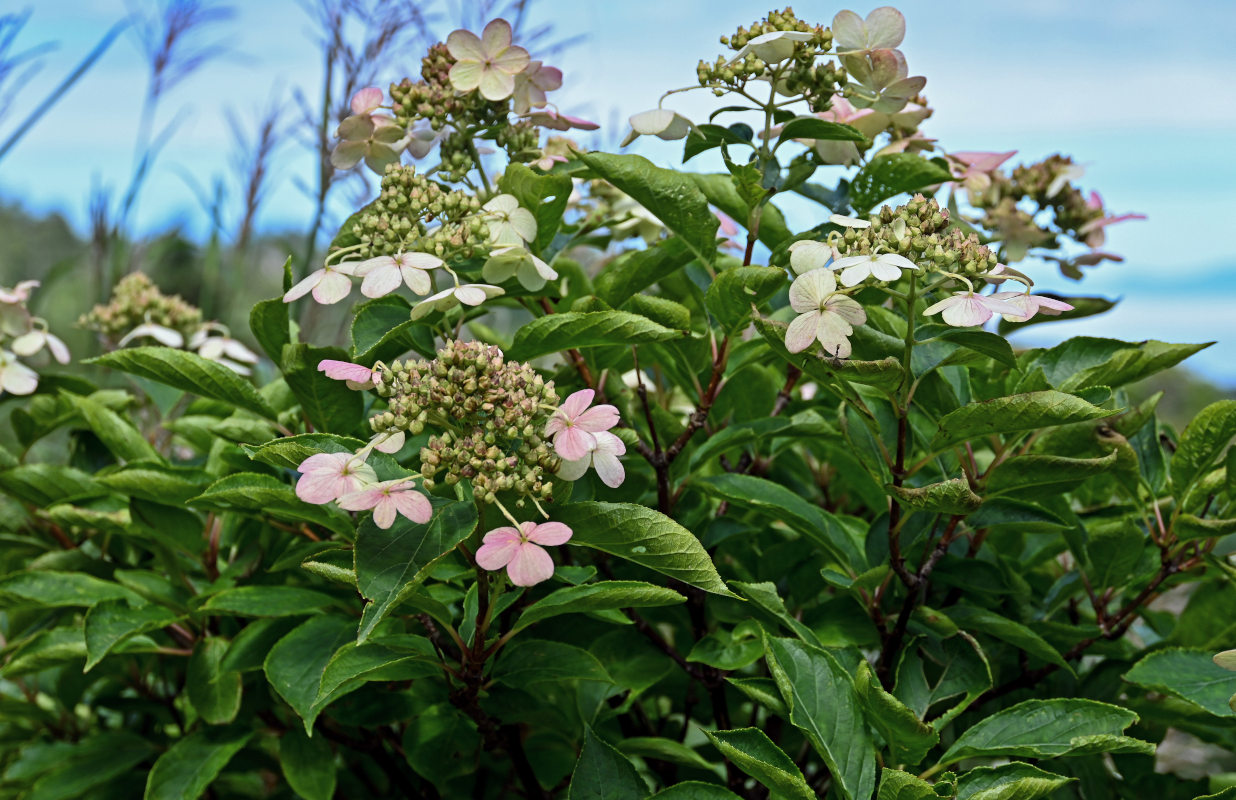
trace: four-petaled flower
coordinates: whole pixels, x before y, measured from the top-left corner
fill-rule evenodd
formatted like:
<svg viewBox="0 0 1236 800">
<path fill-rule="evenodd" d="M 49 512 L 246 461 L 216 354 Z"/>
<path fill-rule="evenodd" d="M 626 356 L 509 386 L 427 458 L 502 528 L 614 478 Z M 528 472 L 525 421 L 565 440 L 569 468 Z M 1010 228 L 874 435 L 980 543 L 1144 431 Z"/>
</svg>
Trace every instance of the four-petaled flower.
<svg viewBox="0 0 1236 800">
<path fill-rule="evenodd" d="M 871 277 L 881 281 L 894 281 L 900 278 L 903 270 L 917 270 L 918 266 L 905 257 L 898 254 L 888 253 L 847 256 L 835 260 L 832 265 L 832 270 L 840 270 L 840 281 L 843 286 L 852 287 Z"/>
<path fill-rule="evenodd" d="M 1019 315 L 1003 314 L 1003 318 L 1009 322 L 1024 322 L 1034 317 L 1037 312 L 1049 316 L 1057 316 L 1074 308 L 1071 304 L 1051 297 L 1039 295 L 1032 295 L 1027 292 L 1006 291 L 992 294 L 991 298 L 1005 303 L 1021 310 Z"/>
<path fill-rule="evenodd" d="M 432 516 L 432 507 L 428 499 L 414 488 L 411 479 L 404 478 L 377 483 L 344 495 L 338 499 L 339 508 L 350 511 L 373 510 L 373 524 L 382 529 L 389 529 L 399 514 L 414 522 L 421 524 L 428 523 Z"/>
<path fill-rule="evenodd" d="M 377 482 L 377 475 L 371 467 L 353 453 L 318 453 L 308 457 L 297 468 L 301 475 L 294 490 L 300 499 L 311 504 L 324 504 L 361 490 L 367 486 Z"/>
<path fill-rule="evenodd" d="M 752 37 L 729 62 L 733 63 L 745 59 L 747 55 L 753 54 L 759 59 L 769 65 L 777 64 L 791 57 L 796 44 L 810 42 L 815 38 L 815 33 L 808 31 L 775 31 Z"/>
<path fill-rule="evenodd" d="M 602 483 L 611 488 L 617 488 L 625 480 L 625 471 L 619 458 L 626 453 L 626 446 L 618 436 L 608 431 L 602 431 L 592 434 L 595 440 L 595 447 L 579 459 L 563 461 L 556 475 L 565 480 L 574 481 L 582 477 L 590 466 L 594 468 Z"/>
<path fill-rule="evenodd" d="M 592 389 L 583 389 L 572 394 L 559 406 L 546 424 L 544 436 L 553 437 L 553 444 L 558 455 L 566 461 L 577 461 L 598 447 L 598 434 L 607 431 L 619 422 L 619 411 L 608 403 L 589 408 L 596 394 Z"/>
<path fill-rule="evenodd" d="M 381 373 L 379 369 L 343 361 L 326 359 L 319 362 L 317 369 L 325 374 L 327 378 L 335 380 L 344 380 L 350 389 L 365 389 L 378 384 L 381 380 Z"/>
<path fill-rule="evenodd" d="M 515 75 L 515 84 L 513 94 L 513 109 L 516 114 L 526 114 L 532 108 L 543 108 L 547 103 L 546 92 L 555 90 L 561 87 L 563 79 L 562 72 L 557 68 L 543 65 L 542 61 L 530 61 L 522 71 Z"/>
<path fill-rule="evenodd" d="M 492 101 L 499 101 L 511 96 L 516 88 L 516 75 L 524 70 L 530 62 L 529 54 L 524 48 L 512 45 L 512 28 L 506 20 L 496 18 L 486 25 L 480 37 L 467 30 L 456 30 L 448 36 L 446 44 L 451 55 L 457 61 L 449 70 L 450 83 L 459 91 L 466 92 L 478 89 L 483 98 Z"/>
<path fill-rule="evenodd" d="M 208 323 L 193 334 L 188 343 L 190 349 L 197 351 L 198 355 L 221 364 L 241 375 L 249 375 L 251 371 L 250 366 L 258 362 L 258 357 L 244 344 L 230 337 L 226 328 L 215 323 Z"/>
<path fill-rule="evenodd" d="M 331 164 L 338 169 L 350 169 L 363 159 L 369 168 L 380 175 L 389 164 L 397 163 L 405 143 L 406 131 L 392 119 L 384 116 L 366 114 L 349 116 L 340 123 L 335 135 L 341 140 L 331 154 Z"/>
<path fill-rule="evenodd" d="M 823 242 L 804 239 L 795 242 L 789 246 L 790 264 L 795 273 L 801 275 L 827 266 L 830 261 L 841 258 L 835 249 Z"/>
<path fill-rule="evenodd" d="M 536 291 L 544 287 L 547 281 L 558 279 L 558 273 L 544 261 L 521 246 L 506 246 L 492 251 L 482 270 L 482 276 L 487 282 L 500 283 L 514 275 L 522 286 L 529 291 Z"/>
<path fill-rule="evenodd" d="M 925 309 L 923 315 L 928 316 L 943 312 L 942 318 L 946 324 L 956 327 L 970 327 L 984 324 L 995 314 L 1018 316 L 1023 315 L 1023 309 L 1003 300 L 990 295 L 979 295 L 971 291 L 957 292 Z"/>
<path fill-rule="evenodd" d="M 5 392 L 15 395 L 30 395 L 36 390 L 38 383 L 38 376 L 36 372 L 18 361 L 13 353 L 0 348 L 0 394 Z"/>
<path fill-rule="evenodd" d="M 571 538 L 573 531 L 563 523 L 555 522 L 536 523 L 529 521 L 520 523 L 518 528 L 506 526 L 494 529 L 484 535 L 482 545 L 476 551 L 475 558 L 477 565 L 487 570 L 496 571 L 505 567 L 513 585 L 524 587 L 531 586 L 553 577 L 554 562 L 543 546 L 556 546 L 564 544 Z"/>
<path fill-rule="evenodd" d="M 972 203 L 976 202 L 991 185 L 991 175 L 1005 162 L 1015 155 L 1017 151 L 1005 152 L 961 152 L 950 154 L 950 158 L 955 162 L 953 172 L 958 181 L 965 188 Z"/>
<path fill-rule="evenodd" d="M 70 360 L 70 353 L 66 344 L 58 337 L 53 334 L 45 327 L 46 323 L 40 319 L 35 322 L 43 323 L 43 327 L 34 327 L 28 332 L 14 339 L 11 344 L 12 350 L 16 355 L 28 357 L 45 348 L 59 364 L 67 364 Z"/>
<path fill-rule="evenodd" d="M 852 51 L 865 52 L 873 50 L 897 48 L 905 38 L 905 18 L 896 8 L 885 6 L 874 9 L 868 14 L 865 20 L 851 10 L 842 10 L 835 15 L 831 28 L 835 45 L 838 52 Z"/>
<path fill-rule="evenodd" d="M 366 297 L 375 298 L 384 296 L 396 290 L 402 282 L 417 295 L 425 296 L 432 290 L 432 280 L 428 271 L 443 266 L 443 260 L 431 254 L 419 252 L 404 252 L 391 256 L 387 255 L 374 257 L 361 262 L 354 267 L 354 275 L 363 278 L 361 291 Z"/>
<path fill-rule="evenodd" d="M 473 306 L 479 306 L 487 299 L 499 296 L 505 293 L 502 288 L 486 284 L 464 284 L 457 285 L 429 296 L 415 305 L 411 310 L 410 319 L 418 319 L 434 311 L 444 311 L 458 304 Z"/>
<path fill-rule="evenodd" d="M 619 145 L 624 148 L 641 135 L 653 135 L 664 140 L 683 139 L 693 127 L 693 123 L 685 117 L 670 109 L 659 108 L 635 114 L 629 118 L 632 129 Z"/>
<path fill-rule="evenodd" d="M 489 231 L 489 239 L 491 243 L 500 247 L 511 246 L 521 246 L 534 240 L 537 234 L 537 226 L 536 219 L 532 212 L 520 206 L 518 201 L 513 195 L 501 194 L 490 199 L 482 207 Z"/>
<path fill-rule="evenodd" d="M 342 263 L 327 265 L 311 273 L 284 294 L 283 300 L 286 304 L 292 302 L 311 292 L 315 301 L 321 304 L 333 304 L 345 298 L 350 292 L 352 285 L 350 276 L 354 275 L 357 267 L 362 261 L 348 261 Z"/>
<path fill-rule="evenodd" d="M 831 269 L 816 269 L 807 272 L 795 279 L 789 290 L 790 307 L 799 314 L 790 324 L 786 332 L 785 345 L 790 352 L 797 353 L 806 349 L 817 340 L 827 353 L 839 358 L 848 357 L 852 350 L 847 337 L 853 332 L 853 325 L 862 325 L 866 320 L 866 314 L 861 305 L 850 297 L 836 292 L 836 280 Z"/>
</svg>

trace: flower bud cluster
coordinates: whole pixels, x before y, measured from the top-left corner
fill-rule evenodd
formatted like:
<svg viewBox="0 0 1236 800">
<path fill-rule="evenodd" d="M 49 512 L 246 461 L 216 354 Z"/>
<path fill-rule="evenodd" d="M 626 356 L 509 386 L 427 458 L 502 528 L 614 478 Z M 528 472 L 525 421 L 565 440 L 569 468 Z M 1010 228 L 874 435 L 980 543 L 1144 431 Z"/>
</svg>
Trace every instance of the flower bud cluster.
<svg viewBox="0 0 1236 800">
<path fill-rule="evenodd" d="M 546 382 L 529 364 L 506 361 L 500 348 L 476 342 L 449 341 L 433 361 L 396 362 L 382 372 L 377 394 L 387 398 L 388 409 L 371 418 L 371 425 L 376 432 L 403 431 L 419 435 L 428 424 L 446 430 L 431 437 L 421 452 L 421 473 L 427 488 L 439 480 L 449 485 L 469 479 L 477 497 L 493 504 L 498 492 L 511 491 L 537 500 L 552 498 L 551 476 L 562 463 L 543 432 L 559 401 L 552 381 Z"/>
<path fill-rule="evenodd" d="M 202 312 L 178 295 L 165 295 L 143 272 L 133 272 L 116 283 L 109 304 L 97 305 L 79 319 L 79 325 L 99 333 L 112 344 L 140 325 L 149 323 L 176 331 L 186 339 L 202 325 Z"/>
<path fill-rule="evenodd" d="M 1071 157 L 1055 154 L 1035 164 L 1015 168 L 1011 174 L 1010 189 L 1014 197 L 1029 197 L 1042 208 L 1051 208 L 1054 212 L 1054 222 L 1063 231 L 1076 234 L 1086 225 L 1104 216 L 1102 208 L 1094 208 L 1088 205 L 1084 193 L 1070 182 L 1060 182 L 1061 177 L 1068 175 L 1077 169 Z"/>
<path fill-rule="evenodd" d="M 449 77 L 450 68 L 456 63 L 444 42 L 432 45 L 422 61 L 421 80 L 413 82 L 409 77 L 389 86 L 395 120 L 405 128 L 419 119 L 428 121 L 435 129 L 442 129 L 449 122 L 472 122 L 479 126 L 494 125 L 505 121 L 508 110 L 507 102 L 490 102 L 476 92 L 460 93 L 452 86 Z"/>
<path fill-rule="evenodd" d="M 802 95 L 814 111 L 825 110 L 830 97 L 845 85 L 846 77 L 844 68 L 832 61 L 816 64 L 817 56 L 831 48 L 833 43 L 832 33 L 827 27 L 810 25 L 796 17 L 791 8 L 779 12 L 773 11 L 763 20 L 753 23 L 749 28 L 739 27 L 733 36 L 722 36 L 720 42 L 738 52 L 738 56 L 720 56 L 712 64 L 700 59 L 697 68 L 697 78 L 701 86 L 712 87 L 719 97 L 728 89 L 738 89 L 751 80 L 777 80 L 778 92 L 786 96 Z M 793 40 L 792 48 L 770 57 L 764 48 L 758 47 L 760 38 L 777 33 L 791 33 L 808 35 Z M 782 58 L 788 53 L 788 58 L 770 64 L 763 55 L 770 58 Z"/>
<path fill-rule="evenodd" d="M 391 165 L 382 179 L 379 197 L 356 219 L 351 222 L 351 232 L 359 241 L 357 256 L 364 259 L 407 252 L 426 252 L 445 259 L 449 256 L 464 259 L 484 253 L 488 231 L 484 221 L 479 215 L 480 201 L 474 196 L 462 190 L 451 190 L 417 172 L 413 166 Z M 441 222 L 431 230 L 428 223 Z"/>
<path fill-rule="evenodd" d="M 939 270 L 971 276 L 983 275 L 998 264 L 997 254 L 982 244 L 976 234 L 963 232 L 960 228 L 950 226 L 949 211 L 940 207 L 937 201 L 918 194 L 904 205 L 896 208 L 885 206 L 872 218 L 870 228 L 846 228 L 843 233 L 833 233 L 829 241 L 844 255 L 864 255 L 879 252 L 895 253 L 906 257 L 922 268 Z"/>
</svg>

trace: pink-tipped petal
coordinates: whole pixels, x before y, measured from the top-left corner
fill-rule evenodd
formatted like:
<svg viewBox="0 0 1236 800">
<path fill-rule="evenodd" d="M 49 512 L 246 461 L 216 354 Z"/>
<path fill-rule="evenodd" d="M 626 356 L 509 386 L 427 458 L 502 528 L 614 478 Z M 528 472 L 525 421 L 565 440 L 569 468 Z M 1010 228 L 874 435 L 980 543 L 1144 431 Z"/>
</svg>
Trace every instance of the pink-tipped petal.
<svg viewBox="0 0 1236 800">
<path fill-rule="evenodd" d="M 619 411 L 612 405 L 604 404 L 590 408 L 581 414 L 576 420 L 576 425 L 583 430 L 593 433 L 607 431 L 619 423 Z"/>
<path fill-rule="evenodd" d="M 484 536 L 482 545 L 476 551 L 475 558 L 478 565 L 487 570 L 493 571 L 505 567 L 511 560 L 520 546 L 522 540 L 519 531 L 512 527 L 502 527 L 487 532 Z"/>
<path fill-rule="evenodd" d="M 566 543 L 573 535 L 573 530 L 563 523 L 550 521 L 535 525 L 532 531 L 526 534 L 528 540 L 543 546 L 558 546 Z"/>
<path fill-rule="evenodd" d="M 568 427 L 554 437 L 554 447 L 559 456 L 565 460 L 570 461 L 579 460 L 596 448 L 596 439 L 594 434 L 582 430 L 577 427 Z"/>
<path fill-rule="evenodd" d="M 314 289 L 325 274 L 325 269 L 319 269 L 300 281 L 287 291 L 283 297 L 283 301 L 287 303 L 291 302 L 304 296 Z"/>
<path fill-rule="evenodd" d="M 318 370 L 322 372 L 329 378 L 336 380 L 345 380 L 363 384 L 372 382 L 373 372 L 370 368 L 354 363 L 327 359 L 319 362 Z"/>
<path fill-rule="evenodd" d="M 432 516 L 432 506 L 429 500 L 419 492 L 409 488 L 392 494 L 392 500 L 398 512 L 410 520 L 419 524 L 424 524 L 429 522 Z"/>
<path fill-rule="evenodd" d="M 361 293 L 367 297 L 374 298 L 383 297 L 398 289 L 402 281 L 402 276 L 399 267 L 392 261 L 367 271 L 361 284 Z"/>
<path fill-rule="evenodd" d="M 382 103 L 384 98 L 382 89 L 375 87 L 369 87 L 358 90 L 351 99 L 350 106 L 353 113 L 359 115 L 364 114 L 368 114 L 378 108 Z"/>
<path fill-rule="evenodd" d="M 559 411 L 567 418 L 573 420 L 583 413 L 591 404 L 595 396 L 594 390 L 590 389 L 584 389 L 575 392 L 568 396 L 559 407 Z"/>
</svg>

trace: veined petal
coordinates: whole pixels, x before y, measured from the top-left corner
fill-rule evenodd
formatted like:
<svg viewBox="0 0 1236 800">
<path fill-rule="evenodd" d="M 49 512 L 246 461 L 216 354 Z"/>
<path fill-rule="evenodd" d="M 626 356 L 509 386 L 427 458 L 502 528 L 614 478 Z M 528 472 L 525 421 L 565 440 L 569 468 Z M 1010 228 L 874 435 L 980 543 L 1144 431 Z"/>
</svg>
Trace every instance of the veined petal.
<svg viewBox="0 0 1236 800">
<path fill-rule="evenodd" d="M 891 265 L 903 270 L 917 270 L 918 266 L 909 259 L 898 254 L 890 253 L 880 254 L 877 260 L 882 263 Z"/>
<path fill-rule="evenodd" d="M 517 46 L 510 46 L 490 62 L 493 68 L 513 77 L 524 70 L 530 62 L 530 56 L 524 48 Z"/>
<path fill-rule="evenodd" d="M 625 472 L 621 462 L 619 456 L 625 453 L 625 446 L 617 436 L 607 432 L 597 434 L 598 444 L 597 448 L 592 454 L 592 464 L 602 482 L 610 488 L 617 488 L 625 480 Z"/>
<path fill-rule="evenodd" d="M 791 266 L 797 274 L 803 274 L 812 270 L 820 269 L 826 266 L 832 257 L 832 250 L 826 243 L 810 240 L 801 240 L 792 244 L 789 249 Z"/>
<path fill-rule="evenodd" d="M 421 493 L 410 488 L 404 490 L 391 493 L 392 503 L 398 512 L 410 520 L 419 524 L 428 523 L 432 517 L 432 507 L 428 499 Z"/>
<path fill-rule="evenodd" d="M 512 42 L 512 27 L 505 19 L 497 18 L 488 23 L 482 31 L 480 42 L 481 47 L 487 57 L 491 57 L 498 54 L 503 50 L 510 47 Z"/>
<path fill-rule="evenodd" d="M 482 72 L 479 84 L 480 93 L 486 100 L 497 101 L 510 97 L 514 90 L 515 80 L 512 74 L 496 69 L 487 69 Z"/>
<path fill-rule="evenodd" d="M 581 415 L 590 406 L 594 399 L 595 395 L 594 390 L 587 388 L 575 392 L 570 395 L 563 401 L 558 410 L 566 417 L 573 420 Z"/>
<path fill-rule="evenodd" d="M 444 266 L 444 261 L 440 258 L 432 254 L 421 252 L 409 252 L 400 254 L 396 258 L 401 267 L 411 267 L 423 270 L 429 270 Z"/>
<path fill-rule="evenodd" d="M 426 295 L 432 290 L 432 280 L 429 273 L 420 268 L 404 266 L 400 270 L 404 282 L 412 292 L 418 295 Z"/>
<path fill-rule="evenodd" d="M 514 585 L 524 587 L 532 586 L 552 577 L 554 570 L 554 564 L 550 555 L 541 547 L 530 542 L 525 542 L 519 546 L 507 565 L 508 575 Z"/>
<path fill-rule="evenodd" d="M 867 40 L 867 33 L 865 24 L 862 18 L 852 11 L 848 10 L 842 10 L 835 15 L 830 27 L 833 33 L 834 41 L 838 50 L 852 50 L 865 49 Z"/>
<path fill-rule="evenodd" d="M 865 258 L 859 263 L 841 270 L 840 277 L 840 283 L 846 287 L 851 287 L 859 284 L 871 275 L 874 262 Z"/>
<path fill-rule="evenodd" d="M 456 299 L 461 303 L 472 306 L 477 306 L 483 303 L 487 297 L 487 293 L 476 285 L 466 284 L 456 288 L 454 292 Z"/>
<path fill-rule="evenodd" d="M 350 292 L 352 285 L 349 277 L 339 272 L 332 270 L 326 270 L 324 275 L 313 289 L 312 293 L 315 300 L 322 304 L 333 304 L 345 298 Z"/>
<path fill-rule="evenodd" d="M 484 71 L 481 62 L 469 60 L 460 60 L 450 67 L 449 74 L 449 79 L 452 86 L 459 91 L 464 92 L 471 91 L 480 86 Z"/>
<path fill-rule="evenodd" d="M 575 425 L 583 430 L 593 433 L 597 433 L 610 430 L 619 423 L 619 412 L 615 406 L 608 404 L 603 404 L 588 409 L 576 418 Z"/>
<path fill-rule="evenodd" d="M 629 121 L 634 131 L 641 135 L 657 135 L 669 128 L 673 122 L 676 114 L 673 110 L 658 108 L 636 114 L 630 117 Z"/>
<path fill-rule="evenodd" d="M 811 310 L 795 318 L 789 325 L 786 332 L 785 343 L 787 350 L 792 353 L 797 353 L 807 349 L 815 341 L 817 324 L 822 312 L 816 310 Z"/>
<path fill-rule="evenodd" d="M 460 29 L 452 32 L 447 38 L 446 43 L 448 51 L 458 61 L 470 60 L 480 62 L 486 57 L 482 44 L 482 40 L 470 31 Z"/>
<path fill-rule="evenodd" d="M 397 453 L 404 446 L 406 435 L 404 431 L 395 431 L 395 432 L 384 434 L 379 434 L 385 437 L 375 445 L 375 449 L 381 452 L 389 454 Z"/>
<path fill-rule="evenodd" d="M 292 302 L 300 298 L 309 293 L 326 274 L 325 269 L 320 269 L 315 271 L 289 289 L 282 298 L 285 303 Z"/>
<path fill-rule="evenodd" d="M 563 480 L 574 481 L 580 479 L 591 465 L 592 461 L 591 454 L 584 458 L 575 460 L 563 460 L 556 475 Z"/>
<path fill-rule="evenodd" d="M 38 376 L 36 372 L 28 367 L 14 360 L 9 359 L 0 365 L 0 391 L 16 395 L 30 395 L 37 389 L 38 381 Z"/>
<path fill-rule="evenodd" d="M 361 293 L 365 296 L 371 298 L 383 297 L 398 289 L 402 281 L 401 271 L 393 259 L 385 259 L 382 264 L 367 271 L 361 285 Z"/>
<path fill-rule="evenodd" d="M 901 277 L 902 268 L 882 258 L 870 262 L 870 274 L 879 281 L 895 281 Z M 843 275 L 843 284 L 845 283 Z"/>
<path fill-rule="evenodd" d="M 543 546 L 558 546 L 564 544 L 571 538 L 573 531 L 565 523 L 551 521 L 535 525 L 534 530 L 526 536 L 530 541 Z"/>
<path fill-rule="evenodd" d="M 397 515 L 396 507 L 391 496 L 385 494 L 380 497 L 379 502 L 375 505 L 372 517 L 375 525 L 379 528 L 384 530 L 390 528 L 393 524 Z"/>
<path fill-rule="evenodd" d="M 945 323 L 957 327 L 969 327 L 983 324 L 991 318 L 992 312 L 973 294 L 959 295 L 960 300 L 951 306 L 945 309 L 942 316 Z"/>
<path fill-rule="evenodd" d="M 903 42 L 905 34 L 905 19 L 901 12 L 890 6 L 883 6 L 875 9 L 868 14 L 865 22 L 866 46 L 870 48 L 895 48 Z"/>
<path fill-rule="evenodd" d="M 569 426 L 555 435 L 553 442 L 557 454 L 566 461 L 575 461 L 583 458 L 597 447 L 596 435 L 575 426 Z"/>
<path fill-rule="evenodd" d="M 509 222 L 519 236 L 526 242 L 531 242 L 536 238 L 537 232 L 537 225 L 535 217 L 530 210 L 522 208 L 516 208 L 510 212 L 509 218 Z"/>
<path fill-rule="evenodd" d="M 822 346 L 825 352 L 839 358 L 848 358 L 851 352 L 851 346 L 847 338 L 853 331 L 851 325 L 839 315 L 825 312 L 820 314 L 816 327 L 815 336 Z"/>
<path fill-rule="evenodd" d="M 476 550 L 475 559 L 478 565 L 487 570 L 497 570 L 506 566 L 517 551 L 521 543 L 521 537 L 518 531 L 512 527 L 502 527 L 487 532 L 484 536 L 482 545 Z"/>
<path fill-rule="evenodd" d="M 790 304 L 794 311 L 802 313 L 818 309 L 825 298 L 836 290 L 836 280 L 831 269 L 814 269 L 800 275 L 791 285 L 789 291 Z"/>
</svg>

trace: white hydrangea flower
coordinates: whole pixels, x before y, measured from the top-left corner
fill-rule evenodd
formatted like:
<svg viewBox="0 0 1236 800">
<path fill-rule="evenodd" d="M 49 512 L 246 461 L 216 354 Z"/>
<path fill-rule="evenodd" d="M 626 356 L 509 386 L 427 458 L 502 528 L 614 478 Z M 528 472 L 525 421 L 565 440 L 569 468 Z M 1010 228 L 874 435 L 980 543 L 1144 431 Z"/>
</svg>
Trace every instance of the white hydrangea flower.
<svg viewBox="0 0 1236 800">
<path fill-rule="evenodd" d="M 799 314 L 790 324 L 786 332 L 785 345 L 792 354 L 805 350 L 817 340 L 828 354 L 841 358 L 848 357 L 852 351 L 848 336 L 853 333 L 853 325 L 862 325 L 866 320 L 866 314 L 861 305 L 847 295 L 836 293 L 836 279 L 830 269 L 816 269 L 799 276 L 788 289 L 791 308 Z"/>
<path fill-rule="evenodd" d="M 544 287 L 547 281 L 558 279 L 558 273 L 544 261 L 522 247 L 512 246 L 492 250 L 482 270 L 482 278 L 491 283 L 501 283 L 514 275 L 521 285 L 529 291 L 536 291 Z"/>
<path fill-rule="evenodd" d="M 473 306 L 480 306 L 485 300 L 505 294 L 504 290 L 500 287 L 484 284 L 461 284 L 439 292 L 426 298 L 412 307 L 410 319 L 418 319 L 434 311 L 444 311 L 458 304 Z"/>
<path fill-rule="evenodd" d="M 894 281 L 900 278 L 903 270 L 915 270 L 919 268 L 913 262 L 901 255 L 890 253 L 881 253 L 877 254 L 846 256 L 832 262 L 832 270 L 840 270 L 840 280 L 843 286 L 850 287 L 855 286 L 869 278 L 874 278 L 880 281 Z"/>
<path fill-rule="evenodd" d="M 521 246 L 534 240 L 537 234 L 537 225 L 535 217 L 532 212 L 521 207 L 514 195 L 500 194 L 490 199 L 482 207 L 490 232 L 490 242 L 500 247 L 511 246 Z"/>
<path fill-rule="evenodd" d="M 675 140 L 685 138 L 694 124 L 687 118 L 670 109 L 658 108 L 636 114 L 629 118 L 632 129 L 619 145 L 624 148 L 641 135 L 652 135 L 665 140 Z"/>
</svg>

